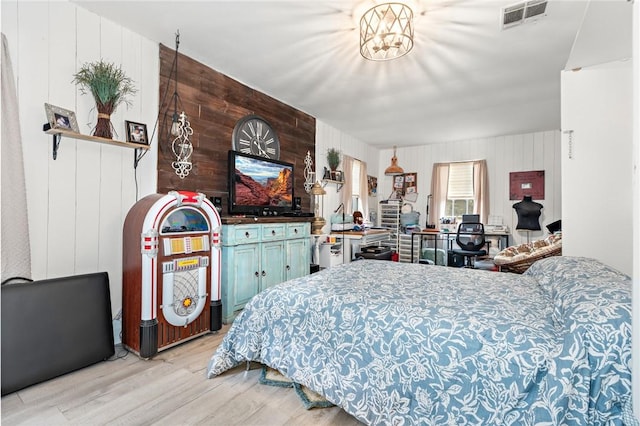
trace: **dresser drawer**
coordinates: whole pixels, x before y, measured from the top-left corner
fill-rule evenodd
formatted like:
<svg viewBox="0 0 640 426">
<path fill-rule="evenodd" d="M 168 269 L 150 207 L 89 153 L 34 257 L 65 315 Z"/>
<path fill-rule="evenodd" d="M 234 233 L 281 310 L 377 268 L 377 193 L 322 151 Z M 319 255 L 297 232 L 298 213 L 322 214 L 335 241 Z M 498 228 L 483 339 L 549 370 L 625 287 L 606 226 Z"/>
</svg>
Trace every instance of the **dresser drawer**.
<svg viewBox="0 0 640 426">
<path fill-rule="evenodd" d="M 301 222 L 302 223 L 287 223 L 287 238 L 301 238 L 310 236 L 310 224 Z"/>
<path fill-rule="evenodd" d="M 286 224 L 266 224 L 262 226 L 262 241 L 266 241 L 281 240 L 285 238 L 286 234 Z"/>
<path fill-rule="evenodd" d="M 223 226 L 222 233 L 222 237 L 223 245 L 234 245 L 241 244 L 256 243 L 261 241 L 261 225 L 238 225 L 234 226 Z"/>
</svg>

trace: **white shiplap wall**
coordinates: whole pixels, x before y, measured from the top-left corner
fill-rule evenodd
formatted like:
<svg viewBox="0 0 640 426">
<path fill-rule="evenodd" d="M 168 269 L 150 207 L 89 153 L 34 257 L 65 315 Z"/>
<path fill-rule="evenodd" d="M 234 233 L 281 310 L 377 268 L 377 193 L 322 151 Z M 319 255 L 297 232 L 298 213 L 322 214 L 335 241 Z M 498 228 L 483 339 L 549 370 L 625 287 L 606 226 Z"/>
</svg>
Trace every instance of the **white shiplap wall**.
<svg viewBox="0 0 640 426">
<path fill-rule="evenodd" d="M 336 148 L 345 154 L 367 163 L 368 175 L 377 176 L 379 165 L 379 150 L 370 146 L 363 142 L 319 120 L 316 120 L 316 139 L 315 156 L 316 160 L 315 169 L 321 178 L 324 166 L 328 168 L 326 157 L 326 153 L 329 148 Z M 322 202 L 323 208 L 323 216 L 327 221 L 325 228 L 325 232 L 329 232 L 329 221 L 331 214 L 341 203 L 340 196 L 335 185 L 331 184 L 324 188 L 327 193 L 323 198 Z M 369 198 L 369 209 L 376 209 L 377 198 Z"/>
<path fill-rule="evenodd" d="M 102 59 L 121 65 L 126 74 L 134 80 L 138 89 L 131 106 L 121 105 L 111 118 L 119 140 L 125 139 L 124 120 L 146 123 L 151 134 L 158 109 L 158 45 L 134 33 L 68 2 L 30 2 L 2 0 L 2 30 L 8 40 L 17 86 L 25 167 L 33 278 L 40 279 L 107 270 L 110 279 L 112 311 L 116 314 L 121 308 L 122 282 L 122 228 L 126 214 L 136 200 L 156 190 L 156 142 L 138 166 L 137 177 L 133 167 L 134 150 L 67 138 L 62 139 L 56 161 L 52 159 L 52 137 L 43 133 L 42 126 L 46 120 L 43 104 L 47 102 L 76 112 L 81 133 L 89 134 L 96 121 L 93 96 L 80 94 L 72 82 L 73 74 L 86 62 Z"/>
<path fill-rule="evenodd" d="M 561 218 L 560 132 L 556 130 L 542 132 L 486 138 L 402 148 L 397 149 L 398 164 L 407 172 L 418 172 L 418 199 L 413 209 L 420 212 L 420 225 L 426 226 L 426 200 L 430 192 L 432 168 L 434 163 L 483 159 L 487 161 L 489 175 L 490 215 L 502 216 L 504 224 L 508 226 L 511 234 L 510 244 L 519 244 L 527 241 L 527 234 L 523 231 L 516 231 L 517 217 L 512 207 L 516 200 L 509 200 L 509 172 L 545 170 L 545 200 L 536 200 L 544 206 L 540 220 L 542 231 L 531 231 L 528 237 L 531 241 L 542 238 L 547 234 L 546 225 Z M 392 177 L 384 176 L 384 170 L 390 165 L 393 151 L 387 149 L 380 152 L 378 175 L 378 201 L 389 197 L 392 187 Z"/>
</svg>

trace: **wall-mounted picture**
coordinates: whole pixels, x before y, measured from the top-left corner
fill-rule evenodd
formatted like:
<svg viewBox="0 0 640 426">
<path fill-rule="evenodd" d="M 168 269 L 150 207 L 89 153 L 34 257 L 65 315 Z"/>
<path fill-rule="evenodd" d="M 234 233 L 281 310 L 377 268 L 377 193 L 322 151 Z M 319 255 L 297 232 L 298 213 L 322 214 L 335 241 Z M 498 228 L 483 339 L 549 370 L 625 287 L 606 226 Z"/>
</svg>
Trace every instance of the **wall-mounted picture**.
<svg viewBox="0 0 640 426">
<path fill-rule="evenodd" d="M 129 121 L 125 121 L 127 140 L 129 142 L 143 144 L 148 144 L 147 126 L 145 124 L 134 122 Z"/>
<path fill-rule="evenodd" d="M 55 129 L 61 129 L 79 133 L 79 129 L 76 117 L 74 112 L 51 104 L 45 103 L 45 111 L 50 128 Z"/>
<path fill-rule="evenodd" d="M 377 196 L 377 177 L 371 176 L 367 176 L 368 184 L 368 195 L 373 197 Z"/>
<path fill-rule="evenodd" d="M 520 200 L 525 196 L 530 196 L 536 200 L 543 200 L 545 196 L 545 170 L 538 170 L 537 171 L 515 172 L 509 172 L 509 181 L 510 187 L 509 191 L 510 195 L 510 200 Z"/>
</svg>

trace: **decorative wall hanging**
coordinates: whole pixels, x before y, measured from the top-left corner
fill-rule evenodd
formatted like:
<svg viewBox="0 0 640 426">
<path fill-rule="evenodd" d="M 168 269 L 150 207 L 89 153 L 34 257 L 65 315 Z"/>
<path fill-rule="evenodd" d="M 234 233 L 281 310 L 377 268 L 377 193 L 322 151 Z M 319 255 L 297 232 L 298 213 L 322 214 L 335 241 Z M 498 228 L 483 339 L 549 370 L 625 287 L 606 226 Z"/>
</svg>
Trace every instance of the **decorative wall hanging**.
<svg viewBox="0 0 640 426">
<path fill-rule="evenodd" d="M 544 181 L 545 170 L 539 171 L 515 172 L 509 172 L 510 194 L 510 200 L 520 200 L 525 196 L 529 196 L 533 199 L 539 200 L 543 200 L 545 195 L 545 179 Z"/>
<path fill-rule="evenodd" d="M 176 158 L 176 161 L 172 162 L 172 166 L 179 177 L 183 179 L 189 174 L 192 168 L 192 164 L 190 160 L 193 150 L 190 138 L 193 134 L 193 129 L 192 129 L 185 113 L 183 111 L 179 117 L 176 136 L 172 143 L 172 149 L 173 153 Z"/>
<path fill-rule="evenodd" d="M 377 177 L 371 176 L 367 176 L 368 184 L 368 195 L 373 197 L 377 196 Z"/>
<path fill-rule="evenodd" d="M 309 193 L 314 184 L 315 174 L 312 169 L 313 161 L 310 154 L 310 151 L 307 151 L 304 161 L 305 166 L 304 171 L 304 179 L 305 177 L 304 187 L 306 192 Z"/>
<path fill-rule="evenodd" d="M 172 162 L 172 166 L 178 176 L 182 179 L 189 175 L 192 168 L 191 158 L 193 151 L 193 146 L 190 139 L 193 134 L 193 130 L 185 112 L 178 113 L 178 103 L 179 97 L 177 89 L 178 87 L 178 52 L 180 40 L 179 41 L 180 34 L 177 30 L 175 40 L 176 44 L 173 68 L 174 86 L 174 91 L 172 99 L 174 105 L 172 117 L 172 124 L 170 130 L 170 137 L 174 137 L 171 143 L 171 148 L 176 160 Z"/>
</svg>

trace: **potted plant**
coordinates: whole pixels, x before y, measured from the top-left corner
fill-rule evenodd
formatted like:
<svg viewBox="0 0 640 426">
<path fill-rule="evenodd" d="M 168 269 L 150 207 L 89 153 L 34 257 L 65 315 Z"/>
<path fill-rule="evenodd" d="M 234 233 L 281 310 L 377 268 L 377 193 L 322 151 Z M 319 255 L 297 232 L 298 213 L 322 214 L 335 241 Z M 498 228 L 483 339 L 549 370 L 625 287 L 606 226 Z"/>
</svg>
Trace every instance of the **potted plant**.
<svg viewBox="0 0 640 426">
<path fill-rule="evenodd" d="M 339 165 L 341 160 L 340 155 L 340 151 L 334 148 L 329 148 L 327 151 L 327 162 L 331 171 L 331 179 L 335 179 L 336 175 L 336 171 Z"/>
<path fill-rule="evenodd" d="M 111 139 L 113 134 L 110 120 L 110 116 L 119 104 L 124 103 L 130 106 L 130 101 L 125 97 L 136 92 L 132 79 L 126 76 L 122 68 L 113 64 L 101 60 L 97 62 L 85 63 L 81 68 L 74 76 L 73 82 L 79 85 L 81 93 L 85 94 L 89 92 L 93 95 L 98 113 L 98 120 L 93 134 L 96 136 Z"/>
</svg>

